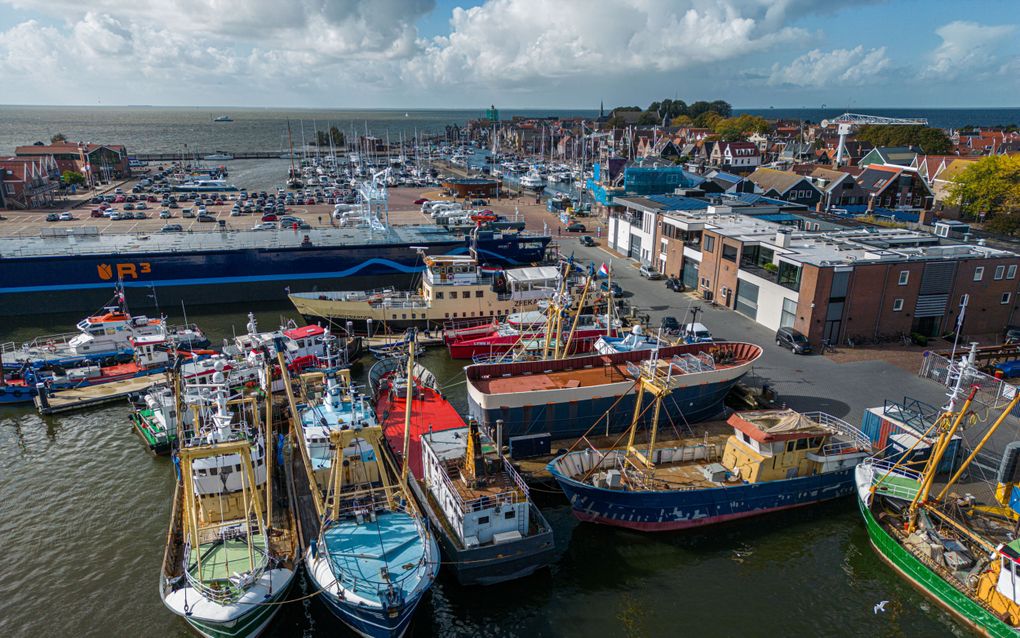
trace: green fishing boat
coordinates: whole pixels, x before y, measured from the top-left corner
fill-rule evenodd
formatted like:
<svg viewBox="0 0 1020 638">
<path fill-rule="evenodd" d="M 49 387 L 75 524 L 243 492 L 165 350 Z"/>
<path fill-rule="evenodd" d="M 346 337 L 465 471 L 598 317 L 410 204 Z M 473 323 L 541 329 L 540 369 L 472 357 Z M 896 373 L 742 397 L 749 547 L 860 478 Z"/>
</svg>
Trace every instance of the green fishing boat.
<svg viewBox="0 0 1020 638">
<path fill-rule="evenodd" d="M 984 484 L 969 484 L 955 492 L 963 475 L 972 481 L 979 472 L 967 474 L 967 470 L 1020 400 L 1020 392 L 1006 405 L 996 420 L 989 426 L 966 459 L 952 470 L 952 475 L 937 473 L 953 436 L 967 428 L 978 429 L 974 413 L 970 411 L 976 389 L 972 390 L 959 409 L 955 409 L 960 387 L 956 388 L 946 409 L 899 459 L 868 458 L 855 468 L 857 500 L 872 544 L 883 560 L 916 587 L 975 630 L 986 636 L 1016 638 L 1020 633 L 1020 541 L 1016 533 L 1020 525 L 1020 441 L 1005 445 L 994 485 L 988 485 L 987 498 L 979 499 Z"/>
</svg>

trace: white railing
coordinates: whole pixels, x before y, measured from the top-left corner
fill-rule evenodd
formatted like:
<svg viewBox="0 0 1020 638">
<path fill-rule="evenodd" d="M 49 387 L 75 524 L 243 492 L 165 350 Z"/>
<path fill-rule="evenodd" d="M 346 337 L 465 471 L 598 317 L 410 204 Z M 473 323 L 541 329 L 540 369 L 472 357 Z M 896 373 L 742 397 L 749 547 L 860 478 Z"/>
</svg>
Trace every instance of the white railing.
<svg viewBox="0 0 1020 638">
<path fill-rule="evenodd" d="M 875 492 L 887 496 L 904 500 L 911 500 L 916 497 L 923 478 L 922 473 L 902 466 L 898 466 L 893 462 L 870 457 L 863 460 L 861 464 L 871 469 L 871 484 Z M 915 484 L 909 485 L 904 485 L 888 479 L 891 477 L 906 479 Z"/>
<path fill-rule="evenodd" d="M 804 412 L 804 416 L 848 439 L 848 442 L 833 442 L 825 446 L 822 451 L 822 455 L 839 453 L 850 447 L 856 447 L 861 450 L 870 453 L 872 449 L 871 441 L 863 432 L 849 423 L 835 416 L 820 411 Z M 828 452 L 825 450 L 830 446 L 834 446 L 832 451 Z"/>
</svg>

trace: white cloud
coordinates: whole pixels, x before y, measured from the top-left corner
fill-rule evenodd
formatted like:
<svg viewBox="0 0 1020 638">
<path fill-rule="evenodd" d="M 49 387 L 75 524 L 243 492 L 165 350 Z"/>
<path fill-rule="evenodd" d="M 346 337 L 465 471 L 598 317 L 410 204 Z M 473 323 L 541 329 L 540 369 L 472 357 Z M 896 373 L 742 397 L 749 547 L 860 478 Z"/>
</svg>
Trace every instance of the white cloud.
<svg viewBox="0 0 1020 638">
<path fill-rule="evenodd" d="M 1016 30 L 1016 25 L 982 25 L 977 23 L 964 21 L 954 21 L 939 27 L 935 32 L 943 41 L 930 55 L 930 64 L 925 68 L 924 76 L 930 78 L 954 79 L 975 70 L 980 71 L 994 71 L 1000 42 Z"/>
<path fill-rule="evenodd" d="M 852 49 L 835 49 L 828 51 L 814 49 L 800 56 L 784 67 L 777 64 L 773 66 L 767 82 L 772 85 L 789 85 L 807 87 L 821 87 L 841 85 L 858 85 L 877 80 L 883 71 L 891 66 L 891 62 L 886 56 L 885 47 L 866 50 L 860 45 Z"/>
<path fill-rule="evenodd" d="M 453 10 L 450 33 L 423 43 L 426 52 L 408 62 L 405 77 L 424 85 L 474 83 L 493 85 L 548 83 L 562 77 L 590 73 L 595 78 L 637 72 L 671 71 L 755 54 L 781 43 L 793 42 L 808 36 L 803 30 L 786 25 L 792 9 L 821 3 L 803 1 L 769 2 L 762 0 L 599 0 L 596 4 L 588 0 L 490 0 L 481 6 Z"/>
</svg>

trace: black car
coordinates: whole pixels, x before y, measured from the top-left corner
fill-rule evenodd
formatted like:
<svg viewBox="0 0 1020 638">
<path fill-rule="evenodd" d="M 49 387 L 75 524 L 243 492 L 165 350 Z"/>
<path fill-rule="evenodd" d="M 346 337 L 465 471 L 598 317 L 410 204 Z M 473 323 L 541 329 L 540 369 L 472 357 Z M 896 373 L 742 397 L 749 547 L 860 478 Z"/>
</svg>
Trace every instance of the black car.
<svg viewBox="0 0 1020 638">
<path fill-rule="evenodd" d="M 582 233 L 587 231 L 585 225 L 579 222 L 572 222 L 566 226 L 566 232 L 580 232 Z"/>
<path fill-rule="evenodd" d="M 793 328 L 783 327 L 778 330 L 776 334 L 776 345 L 790 349 L 795 354 L 810 354 L 813 350 L 806 336 Z"/>
<path fill-rule="evenodd" d="M 669 289 L 675 292 L 686 292 L 686 285 L 678 278 L 670 277 L 665 280 L 665 286 Z"/>
<path fill-rule="evenodd" d="M 214 216 L 207 214 L 200 214 L 197 218 L 197 222 L 216 222 L 216 218 Z"/>
<path fill-rule="evenodd" d="M 680 330 L 680 325 L 678 320 L 672 316 L 667 316 L 662 319 L 661 326 L 662 331 L 667 334 L 678 334 Z"/>
<path fill-rule="evenodd" d="M 579 241 L 582 245 L 590 247 L 595 247 L 597 244 L 591 236 L 588 235 L 584 235 L 579 238 Z"/>
</svg>

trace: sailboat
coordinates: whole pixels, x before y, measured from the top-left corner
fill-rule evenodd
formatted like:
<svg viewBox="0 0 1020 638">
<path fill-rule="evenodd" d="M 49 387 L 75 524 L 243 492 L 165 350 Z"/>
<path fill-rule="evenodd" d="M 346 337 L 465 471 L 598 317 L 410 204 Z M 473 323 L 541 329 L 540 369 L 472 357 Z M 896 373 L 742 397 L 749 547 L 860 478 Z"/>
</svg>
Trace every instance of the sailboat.
<svg viewBox="0 0 1020 638">
<path fill-rule="evenodd" d="M 399 478 L 385 461 L 382 428 L 373 422 L 354 420 L 345 428 L 329 429 L 329 441 L 333 452 L 325 490 L 321 492 L 306 446 L 302 451 L 314 502 L 320 518 L 319 534 L 311 543 L 304 558 L 307 571 L 315 586 L 322 591 L 319 597 L 336 616 L 360 635 L 372 637 L 400 637 L 407 631 L 419 602 L 432 586 L 439 569 L 439 547 L 407 489 L 406 463 Z"/>
<path fill-rule="evenodd" d="M 178 476 L 159 589 L 165 605 L 204 637 L 256 637 L 270 624 L 291 586 L 297 566 L 297 540 L 295 524 L 289 509 L 276 508 L 272 492 L 273 456 L 264 443 L 272 440 L 271 405 L 266 405 L 264 430 L 258 426 L 259 395 L 231 399 L 223 370 L 217 371 L 214 390 L 198 395 L 205 400 L 186 406 L 193 413 L 192 429 L 178 432 L 181 445 L 176 457 Z"/>
<path fill-rule="evenodd" d="M 963 494 L 952 491 L 973 463 L 1020 401 L 1020 392 L 1014 392 L 962 463 L 947 453 L 955 436 L 966 428 L 974 428 L 971 409 L 979 386 L 974 385 L 960 405 L 962 386 L 972 383 L 972 364 L 965 358 L 952 372 L 958 378 L 946 406 L 910 448 L 896 459 L 868 458 L 855 469 L 858 504 L 874 549 L 894 570 L 973 629 L 986 636 L 1016 637 L 1020 628 L 1020 541 L 1016 534 L 1020 510 L 1020 440 L 1007 443 L 1002 450 L 1000 463 L 992 485 L 968 484 Z M 948 460 L 951 476 L 938 476 Z"/>
</svg>

